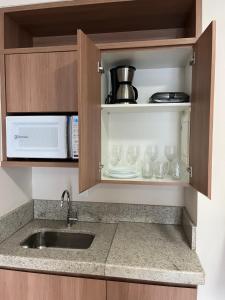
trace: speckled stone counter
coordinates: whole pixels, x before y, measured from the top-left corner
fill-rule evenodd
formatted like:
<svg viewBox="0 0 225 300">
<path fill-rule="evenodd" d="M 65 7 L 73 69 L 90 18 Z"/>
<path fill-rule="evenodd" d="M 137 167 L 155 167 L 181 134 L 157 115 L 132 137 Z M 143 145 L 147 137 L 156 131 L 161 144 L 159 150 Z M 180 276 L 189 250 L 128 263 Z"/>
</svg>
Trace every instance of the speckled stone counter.
<svg viewBox="0 0 225 300">
<path fill-rule="evenodd" d="M 21 229 L 0 245 L 0 268 L 5 267 L 31 270 L 36 271 L 59 272 L 73 274 L 104 275 L 106 261 L 112 241 L 117 226 L 116 224 L 90 223 L 80 222 L 72 226 L 69 230 L 71 232 L 82 232 L 95 234 L 95 237 L 90 248 L 86 250 L 59 249 L 55 248 L 33 249 L 25 249 L 20 246 L 20 242 L 33 233 L 42 230 L 57 230 L 68 231 L 63 221 L 34 220 Z"/>
<path fill-rule="evenodd" d="M 204 284 L 204 273 L 199 261 L 197 254 L 192 250 L 188 246 L 184 235 L 181 226 L 171 225 L 145 224 L 143 223 L 119 223 L 108 257 L 105 271 L 105 275 L 110 277 L 125 278 L 135 280 L 146 280 L 156 282 L 161 282 L 181 284 L 194 285 Z"/>
<path fill-rule="evenodd" d="M 198 285 L 204 283 L 204 274 L 196 253 L 189 248 L 184 236 L 181 226 L 173 225 L 166 225 L 139 223 L 125 223 L 113 224 L 80 222 L 76 224 L 69 230 L 79 232 L 91 233 L 95 234 L 95 238 L 90 248 L 86 250 L 76 250 L 54 249 L 47 248 L 39 250 L 33 249 L 24 249 L 19 246 L 20 242 L 33 232 L 40 231 L 40 229 L 64 230 L 68 230 L 65 226 L 65 222 L 59 221 L 34 220 L 21 229 L 1 244 L 0 245 L 0 268 L 11 268 L 60 273 L 91 275 L 95 275 L 136 280 L 143 280 L 155 282 L 188 285 Z"/>
</svg>

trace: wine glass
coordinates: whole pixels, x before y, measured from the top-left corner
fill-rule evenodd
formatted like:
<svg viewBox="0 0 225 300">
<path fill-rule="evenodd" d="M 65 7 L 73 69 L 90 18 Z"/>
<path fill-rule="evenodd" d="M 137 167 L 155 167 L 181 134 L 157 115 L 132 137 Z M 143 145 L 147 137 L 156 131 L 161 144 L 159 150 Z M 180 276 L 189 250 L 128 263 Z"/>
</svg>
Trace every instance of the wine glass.
<svg viewBox="0 0 225 300">
<path fill-rule="evenodd" d="M 169 164 L 168 169 L 168 175 L 172 175 L 171 166 L 173 161 L 176 159 L 177 155 L 177 151 L 176 146 L 168 145 L 169 146 L 165 146 L 165 155 L 168 160 Z"/>
<path fill-rule="evenodd" d="M 142 174 L 143 178 L 150 178 L 153 176 L 154 168 L 154 162 L 156 159 L 158 155 L 158 147 L 155 145 L 148 145 L 145 150 L 144 157 L 144 159 L 142 163 Z"/>
<path fill-rule="evenodd" d="M 127 153 L 127 163 L 130 165 L 134 165 L 137 161 L 140 151 L 140 150 L 139 146 L 130 145 L 132 146 L 128 146 Z"/>
<path fill-rule="evenodd" d="M 156 159 L 158 155 L 158 149 L 157 145 L 149 145 L 146 147 L 145 154 L 145 159 L 150 160 L 148 161 L 154 162 Z"/>
<path fill-rule="evenodd" d="M 110 160 L 112 165 L 114 166 L 119 165 L 117 164 L 121 161 L 122 155 L 122 146 L 120 145 L 112 145 L 111 152 L 111 160 Z"/>
</svg>

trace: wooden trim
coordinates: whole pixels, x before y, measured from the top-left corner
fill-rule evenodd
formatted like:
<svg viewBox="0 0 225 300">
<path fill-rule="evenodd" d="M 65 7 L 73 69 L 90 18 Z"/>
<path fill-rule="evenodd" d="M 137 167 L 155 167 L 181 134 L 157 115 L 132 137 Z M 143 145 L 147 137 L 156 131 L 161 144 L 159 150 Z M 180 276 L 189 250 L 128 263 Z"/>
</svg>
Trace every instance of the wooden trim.
<svg viewBox="0 0 225 300">
<path fill-rule="evenodd" d="M 47 167 L 64 168 L 77 168 L 79 167 L 79 163 L 77 162 L 46 162 L 28 161 L 9 161 L 5 160 L 0 163 L 0 166 L 4 168 L 25 167 L 23 168 L 32 167 Z"/>
<path fill-rule="evenodd" d="M 211 74 L 211 81 L 210 100 L 211 98 L 210 105 L 210 110 L 209 121 L 210 119 L 209 126 L 209 148 L 208 167 L 208 196 L 211 200 L 212 174 L 212 161 L 213 141 L 213 126 L 214 106 L 214 100 L 215 94 L 214 96 L 215 90 L 215 76 L 216 46 L 216 21 L 212 21 L 212 55 Z"/>
<path fill-rule="evenodd" d="M 6 13 L 11 12 L 17 12 L 31 10 L 47 9 L 56 8 L 85 5 L 102 4 L 106 3 L 123 2 L 130 2 L 135 0 L 65 0 L 63 1 L 53 2 L 49 3 L 35 4 L 15 6 L 8 7 L 0 9 L 2 11 Z"/>
<path fill-rule="evenodd" d="M 157 40 L 139 41 L 128 42 L 110 43 L 100 43 L 96 44 L 99 49 L 102 50 L 114 50 L 129 49 L 142 48 L 161 47 L 180 46 L 193 46 L 196 42 L 197 38 L 181 38 L 179 39 Z"/>
<path fill-rule="evenodd" d="M 154 40 L 177 39 L 184 38 L 185 28 L 170 28 L 168 29 L 161 29 L 143 30 L 124 32 L 110 32 L 106 33 L 88 34 L 88 37 L 94 42 L 104 44 L 102 43 L 124 42 L 139 41 L 150 40 Z M 33 47 L 45 47 L 52 46 L 77 45 L 77 36 L 75 33 L 73 35 L 47 36 L 33 37 Z"/>
<path fill-rule="evenodd" d="M 0 51 L 0 100 L 1 98 L 0 105 L 0 122 L 1 120 L 0 129 L 0 160 L 6 159 L 5 152 L 6 154 L 5 143 L 6 140 L 5 135 L 5 123 L 6 109 L 5 90 L 5 67 L 4 56 Z M 4 49 L 4 15 L 5 14 L 0 11 L 0 49 Z"/>
<path fill-rule="evenodd" d="M 196 5 L 195 10 L 196 14 L 195 18 L 196 22 L 196 29 L 195 27 L 196 33 L 196 37 L 199 37 L 201 35 L 202 31 L 202 0 L 196 0 Z"/>
<path fill-rule="evenodd" d="M 4 14 L 1 10 L 0 13 L 0 49 L 4 49 Z"/>
<path fill-rule="evenodd" d="M 38 47 L 20 48 L 16 48 L 6 49 L 2 51 L 5 54 L 18 54 L 37 53 L 54 52 L 66 52 L 75 51 L 77 50 L 77 46 L 76 45 L 70 46 L 72 45 L 66 45 L 64 46 L 56 46 L 42 47 Z"/>
<path fill-rule="evenodd" d="M 97 43 L 96 46 L 101 50 L 117 50 L 143 48 L 159 47 L 192 46 L 196 43 L 197 38 L 179 38 L 177 39 L 173 39 L 153 40 L 135 41 L 123 42 L 101 43 Z M 17 48 L 13 48 L 9 49 L 1 50 L 2 53 L 7 54 L 12 54 L 31 53 L 54 52 L 73 51 L 77 51 L 79 46 L 75 45 L 66 45 L 64 46 L 55 46 L 39 47 Z"/>
<path fill-rule="evenodd" d="M 69 45 L 73 46 L 77 44 L 77 37 L 75 33 L 72 35 L 63 35 L 45 36 L 33 37 L 33 47 L 45 47 L 58 46 L 62 46 Z"/>
<path fill-rule="evenodd" d="M 1 127 L 0 125 L 1 131 L 1 152 L 0 150 L 1 156 L 1 160 L 6 160 L 6 93 L 5 74 L 5 56 L 2 54 L 0 54 L 0 91 L 1 101 L 0 105 L 1 117 Z"/>
</svg>

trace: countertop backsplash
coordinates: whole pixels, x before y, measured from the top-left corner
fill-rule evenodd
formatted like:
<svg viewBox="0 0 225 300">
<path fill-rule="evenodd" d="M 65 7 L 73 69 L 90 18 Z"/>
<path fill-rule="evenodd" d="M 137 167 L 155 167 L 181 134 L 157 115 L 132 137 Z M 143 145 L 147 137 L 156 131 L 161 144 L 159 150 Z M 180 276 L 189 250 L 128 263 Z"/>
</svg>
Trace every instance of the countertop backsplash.
<svg viewBox="0 0 225 300">
<path fill-rule="evenodd" d="M 196 246 L 196 227 L 193 223 L 186 209 L 179 206 L 163 206 L 136 204 L 90 202 L 72 201 L 72 211 L 76 208 L 78 209 L 78 217 L 79 221 L 84 222 L 121 223 L 119 222 L 147 223 L 167 225 L 177 225 L 182 227 L 189 245 L 192 250 L 195 250 Z M 34 219 L 47 220 L 66 220 L 67 208 L 65 205 L 62 209 L 60 206 L 60 201 L 42 200 L 32 200 L 4 216 L 0 218 L 0 242 L 6 239 L 15 232 Z"/>
</svg>

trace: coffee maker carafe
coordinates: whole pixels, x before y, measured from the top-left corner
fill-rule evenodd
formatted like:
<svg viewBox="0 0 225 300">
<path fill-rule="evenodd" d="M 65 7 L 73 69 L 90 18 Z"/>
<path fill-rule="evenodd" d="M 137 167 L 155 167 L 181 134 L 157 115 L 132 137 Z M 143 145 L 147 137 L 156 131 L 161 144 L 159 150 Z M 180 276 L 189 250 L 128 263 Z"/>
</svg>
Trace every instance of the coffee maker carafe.
<svg viewBox="0 0 225 300">
<path fill-rule="evenodd" d="M 110 70 L 111 78 L 111 82 L 112 90 L 111 95 L 107 96 L 106 103 L 109 104 L 119 104 L 119 103 L 123 104 L 125 103 L 134 104 L 138 103 L 136 101 L 138 98 L 138 92 L 137 90 L 132 84 L 133 79 L 136 68 L 132 66 L 119 66 Z"/>
</svg>

